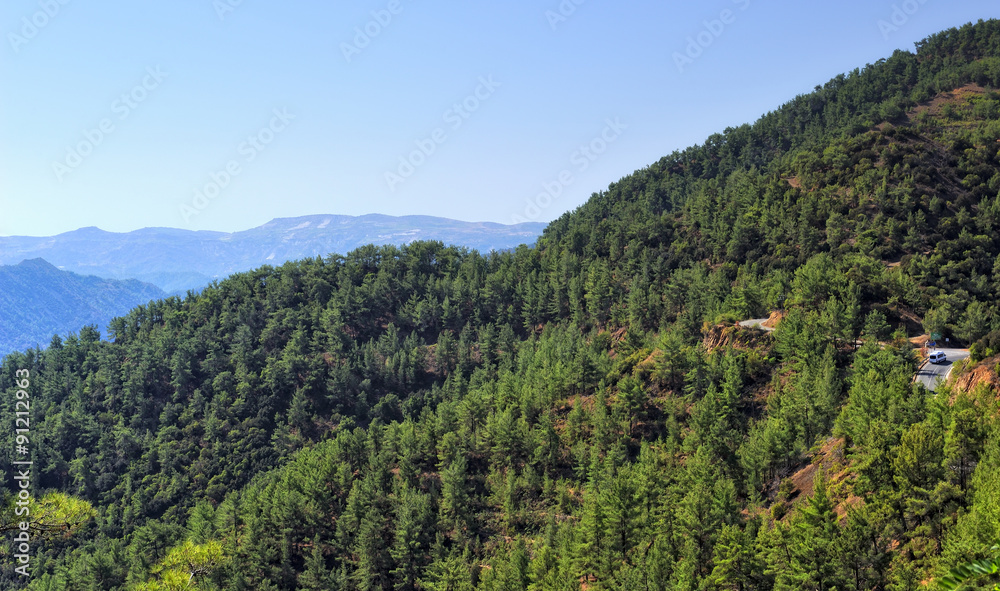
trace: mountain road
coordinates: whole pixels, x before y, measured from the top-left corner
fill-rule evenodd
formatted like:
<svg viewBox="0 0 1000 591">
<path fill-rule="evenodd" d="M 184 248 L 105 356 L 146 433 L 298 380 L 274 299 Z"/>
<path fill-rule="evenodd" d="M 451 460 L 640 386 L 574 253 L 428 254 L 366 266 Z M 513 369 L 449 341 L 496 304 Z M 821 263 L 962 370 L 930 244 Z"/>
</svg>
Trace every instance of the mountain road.
<svg viewBox="0 0 1000 591">
<path fill-rule="evenodd" d="M 945 382 L 948 378 L 953 367 L 954 362 L 959 360 L 968 358 L 970 354 L 967 349 L 941 348 L 933 350 L 944 352 L 946 356 L 946 362 L 937 364 L 926 362 L 918 369 L 915 379 L 923 383 L 926 388 L 931 391 L 935 390 L 939 382 Z"/>
<path fill-rule="evenodd" d="M 946 356 L 946 362 L 935 364 L 928 361 L 921 365 L 913 379 L 922 383 L 928 390 L 933 391 L 937 388 L 938 384 L 947 381 L 955 361 L 966 359 L 970 356 L 969 349 L 945 348 L 938 348 L 932 350 L 944 352 Z M 769 332 L 775 329 L 763 326 L 768 318 L 746 320 L 739 322 L 740 326 L 751 328 L 759 328 Z"/>
</svg>

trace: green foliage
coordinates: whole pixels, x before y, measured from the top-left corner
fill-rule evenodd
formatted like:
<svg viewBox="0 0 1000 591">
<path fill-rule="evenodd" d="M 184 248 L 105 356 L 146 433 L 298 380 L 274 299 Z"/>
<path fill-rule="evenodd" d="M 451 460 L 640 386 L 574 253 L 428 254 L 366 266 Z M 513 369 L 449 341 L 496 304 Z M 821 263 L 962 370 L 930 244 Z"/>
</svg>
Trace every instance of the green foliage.
<svg viewBox="0 0 1000 591">
<path fill-rule="evenodd" d="M 957 567 L 950 572 L 949 576 L 943 578 L 938 584 L 941 589 L 948 591 L 953 591 L 960 588 L 967 582 L 983 576 L 995 575 L 1000 572 L 1000 546 L 993 546 L 992 551 L 998 555 L 992 559 L 985 559 L 977 561 Z M 1000 590 L 1000 583 L 994 585 L 994 590 Z"/>
<path fill-rule="evenodd" d="M 16 496 L 12 495 L 8 497 L 0 514 L 0 532 L 14 532 L 27 531 L 32 537 L 37 536 L 43 539 L 62 535 L 69 536 L 76 532 L 98 514 L 89 502 L 58 492 L 50 492 L 40 499 L 31 498 L 27 505 L 18 505 Z"/>
<path fill-rule="evenodd" d="M 122 589 L 133 588 L 422 590 L 737 589 L 905 589 L 971 560 L 1000 536 L 996 396 L 990 392 L 930 394 L 912 381 L 917 361 L 905 333 L 919 319 L 959 338 L 979 339 L 977 354 L 990 352 L 1000 291 L 1000 177 L 993 91 L 956 99 L 950 114 L 929 107 L 913 115 L 915 104 L 972 82 L 992 89 L 1000 83 L 1000 22 L 991 21 L 933 36 L 918 47 L 837 79 L 763 117 L 628 176 L 550 225 L 536 247 L 485 255 L 433 242 L 373 248 L 240 273 L 188 297 L 151 302 L 112 322 L 113 343 L 90 332 L 6 358 L 0 371 L 0 411 L 12 413 L 17 369 L 32 371 L 36 486 L 81 498 L 97 513 L 72 536 L 42 547 L 32 589 Z M 773 333 L 735 324 L 775 310 L 783 317 Z M 812 462 L 818 475 L 811 488 L 804 476 Z"/>
<path fill-rule="evenodd" d="M 210 578 L 222 564 L 225 556 L 220 542 L 214 541 L 203 544 L 196 544 L 189 540 L 185 544 L 171 549 L 165 558 L 151 570 L 154 580 L 131 587 L 135 591 L 164 591 L 210 589 L 203 581 Z"/>
</svg>

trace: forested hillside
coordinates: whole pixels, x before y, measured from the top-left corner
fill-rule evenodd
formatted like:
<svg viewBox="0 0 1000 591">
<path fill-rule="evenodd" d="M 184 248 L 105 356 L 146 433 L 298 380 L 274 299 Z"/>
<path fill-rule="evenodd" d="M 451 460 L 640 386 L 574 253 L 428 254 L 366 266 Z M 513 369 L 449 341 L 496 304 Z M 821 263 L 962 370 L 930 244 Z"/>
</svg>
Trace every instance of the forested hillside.
<svg viewBox="0 0 1000 591">
<path fill-rule="evenodd" d="M 10 266 L 0 266 L 0 355 L 37 346 L 47 346 L 54 335 L 65 335 L 70 332 L 77 332 L 86 325 L 94 325 L 102 329 L 112 318 L 126 313 L 137 305 L 161 298 L 167 295 L 155 286 L 134 280 L 120 281 L 80 275 L 60 270 L 42 259 L 32 259 Z"/>
<path fill-rule="evenodd" d="M 1000 21 L 988 21 L 932 36 L 916 48 L 836 79 L 765 116 L 635 172 L 550 225 L 535 247 L 486 256 L 432 242 L 358 250 L 235 275 L 187 299 L 171 298 L 138 308 L 110 324 L 110 343 L 89 330 L 46 349 L 8 356 L 0 373 L 0 389 L 13 393 L 18 368 L 32 371 L 34 486 L 90 501 L 98 515 L 70 536 L 54 536 L 39 545 L 29 589 L 669 590 L 921 589 L 934 584 L 953 567 L 987 557 L 1000 539 L 1000 397 L 991 384 L 929 392 L 912 381 L 919 357 L 907 338 L 929 330 L 975 346 L 981 359 L 997 352 L 1000 341 Z M 773 334 L 734 324 L 776 310 L 782 318 Z M 20 584 L 4 570 L 4 589 Z M 13 416 L 12 393 L 0 407 Z"/>
</svg>

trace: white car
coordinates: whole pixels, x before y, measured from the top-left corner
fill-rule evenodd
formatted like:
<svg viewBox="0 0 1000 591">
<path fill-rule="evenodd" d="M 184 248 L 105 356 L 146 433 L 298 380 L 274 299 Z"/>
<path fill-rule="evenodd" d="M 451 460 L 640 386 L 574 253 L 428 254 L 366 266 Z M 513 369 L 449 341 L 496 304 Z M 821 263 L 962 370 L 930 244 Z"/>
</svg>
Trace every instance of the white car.
<svg viewBox="0 0 1000 591">
<path fill-rule="evenodd" d="M 929 358 L 930 363 L 937 364 L 946 362 L 947 358 L 945 353 L 941 351 L 935 351 L 930 354 L 928 360 Z"/>
</svg>

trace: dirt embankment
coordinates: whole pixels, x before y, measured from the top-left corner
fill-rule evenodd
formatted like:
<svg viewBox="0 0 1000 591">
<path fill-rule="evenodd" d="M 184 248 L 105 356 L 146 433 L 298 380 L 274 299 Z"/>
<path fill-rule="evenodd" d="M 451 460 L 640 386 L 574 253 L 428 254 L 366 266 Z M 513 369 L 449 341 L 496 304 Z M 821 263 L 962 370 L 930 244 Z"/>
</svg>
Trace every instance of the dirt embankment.
<svg viewBox="0 0 1000 591">
<path fill-rule="evenodd" d="M 779 310 L 771 312 L 771 313 L 766 321 L 762 323 L 762 326 L 773 329 L 777 328 L 777 326 L 784 318 L 786 314 L 783 310 Z"/>
<path fill-rule="evenodd" d="M 984 87 L 970 83 L 949 92 L 944 92 L 937 95 L 930 100 L 918 105 L 907 113 L 907 119 L 911 121 L 923 112 L 928 111 L 934 116 L 941 116 L 946 104 L 957 105 L 966 102 L 975 97 L 984 95 L 987 91 Z"/>
<path fill-rule="evenodd" d="M 721 347 L 732 347 L 745 350 L 766 346 L 771 342 L 769 334 L 754 330 L 747 330 L 740 326 L 720 325 L 705 327 L 703 334 L 703 343 L 707 351 L 711 352 Z"/>
<path fill-rule="evenodd" d="M 960 375 L 954 378 L 955 389 L 962 392 L 971 392 L 978 387 L 984 384 L 988 387 L 992 389 L 1000 396 L 1000 356 L 996 356 L 984 360 L 968 368 Z"/>
</svg>

